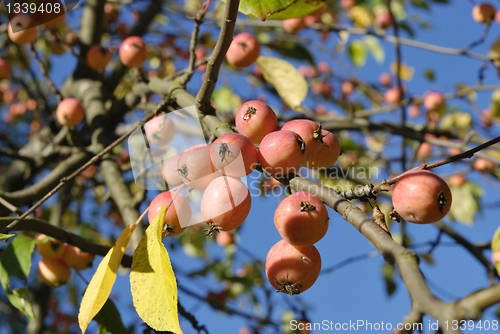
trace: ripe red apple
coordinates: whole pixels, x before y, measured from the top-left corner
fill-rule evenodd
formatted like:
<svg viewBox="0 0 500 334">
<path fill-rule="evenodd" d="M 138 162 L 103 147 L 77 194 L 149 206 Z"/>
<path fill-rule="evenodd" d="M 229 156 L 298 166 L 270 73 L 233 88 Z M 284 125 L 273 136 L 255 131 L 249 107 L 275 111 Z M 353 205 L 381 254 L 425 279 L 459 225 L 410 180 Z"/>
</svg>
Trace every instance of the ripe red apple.
<svg viewBox="0 0 500 334">
<path fill-rule="evenodd" d="M 284 240 L 291 245 L 297 247 L 303 247 L 312 245 L 322 239 L 328 230 L 329 220 L 327 209 L 321 200 L 316 196 L 307 192 L 296 192 L 283 200 L 275 211 L 274 220 L 275 225 L 279 233 Z"/>
<path fill-rule="evenodd" d="M 385 92 L 384 97 L 386 103 L 393 104 L 399 103 L 401 100 L 401 93 L 398 86 L 395 87 L 390 88 Z"/>
<path fill-rule="evenodd" d="M 355 6 L 356 4 L 356 0 L 340 0 L 340 6 L 342 9 L 346 9 L 346 10 L 351 8 Z"/>
<path fill-rule="evenodd" d="M 71 274 L 71 270 L 69 266 L 65 264 L 63 260 L 59 258 L 53 259 L 44 258 L 38 262 L 38 268 L 40 277 L 45 284 L 52 287 L 58 287 L 68 282 Z"/>
<path fill-rule="evenodd" d="M 444 99 L 443 95 L 439 92 L 431 91 L 427 91 L 424 96 L 424 101 L 423 103 L 426 109 L 432 111 L 437 111 L 441 110 L 444 106 Z"/>
<path fill-rule="evenodd" d="M 428 142 L 422 142 L 419 147 L 416 153 L 416 156 L 420 159 L 426 159 L 430 156 L 432 149 L 432 145 Z"/>
<path fill-rule="evenodd" d="M 100 45 L 95 45 L 91 47 L 87 53 L 86 59 L 87 63 L 92 69 L 96 70 L 100 70 L 105 68 L 111 60 L 112 55 L 108 49 Z"/>
<path fill-rule="evenodd" d="M 346 80 L 342 82 L 341 89 L 342 95 L 345 97 L 349 96 L 354 90 L 356 86 L 356 83 L 352 81 L 348 80 Z"/>
<path fill-rule="evenodd" d="M 330 66 L 328 62 L 326 61 L 322 61 L 317 65 L 319 73 L 325 73 L 329 71 L 330 70 Z"/>
<path fill-rule="evenodd" d="M 256 100 L 245 102 L 239 109 L 235 117 L 236 126 L 239 133 L 247 137 L 255 144 L 259 144 L 266 135 L 276 130 L 278 121 L 275 113 L 266 103 Z"/>
<path fill-rule="evenodd" d="M 64 126 L 75 126 L 79 123 L 84 120 L 85 116 L 84 110 L 82 106 L 78 100 L 74 98 L 68 98 L 61 101 L 58 106 L 56 112 L 57 118 L 60 124 Z"/>
<path fill-rule="evenodd" d="M 10 78 L 11 74 L 11 68 L 8 62 L 4 59 L 0 58 L 0 80 Z"/>
<path fill-rule="evenodd" d="M 59 258 L 64 254 L 65 250 L 65 244 L 55 239 L 48 237 L 43 234 L 39 234 L 36 238 L 37 241 L 36 246 L 37 250 L 43 258 L 52 259 Z"/>
<path fill-rule="evenodd" d="M 316 95 L 318 95 L 320 94 L 326 98 L 330 95 L 333 89 L 333 88 L 330 83 L 323 82 L 317 81 L 319 82 L 315 82 L 311 87 L 311 92 Z"/>
<path fill-rule="evenodd" d="M 382 73 L 381 73 L 379 77 L 379 83 L 384 86 L 390 86 L 390 85 L 392 81 L 392 76 L 390 73 L 386 72 Z"/>
<path fill-rule="evenodd" d="M 184 183 L 179 173 L 178 168 L 178 162 L 181 154 L 177 154 L 170 157 L 165 160 L 163 164 L 162 170 L 163 178 L 167 183 L 169 188 L 171 189 L 180 185 Z"/>
<path fill-rule="evenodd" d="M 394 187 L 392 199 L 394 209 L 398 212 L 400 216 L 409 222 L 420 224 L 426 224 L 435 222 L 440 220 L 446 216 L 450 209 L 452 201 L 452 195 L 450 189 L 444 180 L 430 171 L 423 170 L 408 172 L 399 178 Z"/>
<path fill-rule="evenodd" d="M 304 17 L 304 21 L 306 26 L 309 26 L 315 23 L 320 23 L 323 15 L 325 13 L 328 11 L 328 6 L 326 5 L 322 7 L 315 12 L 311 14 Z"/>
<path fill-rule="evenodd" d="M 216 237 L 216 241 L 219 246 L 224 247 L 228 246 L 229 245 L 234 244 L 234 234 L 233 234 L 230 232 L 224 231 L 220 231 L 222 232 L 217 233 Z"/>
<path fill-rule="evenodd" d="M 336 162 L 340 155 L 341 151 L 340 142 L 338 138 L 332 133 L 326 130 L 322 130 L 323 141 L 323 145 L 318 152 L 317 152 L 306 161 L 303 166 L 310 169 L 324 169 L 332 166 Z"/>
<path fill-rule="evenodd" d="M 453 187 L 459 187 L 463 185 L 465 183 L 466 179 L 465 175 L 463 174 L 458 174 L 456 175 L 452 175 L 449 179 L 449 185 Z"/>
<path fill-rule="evenodd" d="M 83 270 L 88 268 L 92 266 L 93 258 L 94 260 L 95 255 L 91 253 L 81 251 L 79 248 L 71 245 L 67 245 L 64 252 L 63 257 L 63 261 L 69 266 L 77 270 Z"/>
<path fill-rule="evenodd" d="M 495 18 L 494 18 L 496 22 L 500 24 L 500 10 L 498 10 L 495 15 Z"/>
<path fill-rule="evenodd" d="M 221 176 L 212 181 L 204 191 L 201 202 L 201 214 L 203 219 L 206 223 L 213 224 L 220 230 L 225 231 L 229 231 L 234 229 L 241 225 L 248 215 L 251 207 L 251 198 L 249 190 L 244 183 L 237 179 L 226 176 Z"/>
<path fill-rule="evenodd" d="M 484 127 L 491 127 L 493 123 L 493 119 L 491 111 L 489 109 L 485 109 L 481 111 L 480 120 Z"/>
<path fill-rule="evenodd" d="M 478 157 L 475 161 L 473 165 L 474 169 L 482 173 L 491 173 L 493 172 L 495 168 L 495 164 L 491 161 L 481 157 Z"/>
<path fill-rule="evenodd" d="M 382 12 L 384 13 L 380 13 L 376 16 L 374 26 L 380 29 L 387 29 L 393 25 L 393 20 L 389 12 Z"/>
<path fill-rule="evenodd" d="M 496 11 L 494 7 L 490 4 L 488 3 L 477 3 L 473 8 L 472 12 L 472 16 L 473 20 L 479 23 L 490 23 L 495 17 Z"/>
<path fill-rule="evenodd" d="M 286 33 L 290 34 L 294 34 L 303 29 L 306 25 L 303 17 L 299 17 L 301 18 L 292 18 L 283 20 L 283 28 Z"/>
<path fill-rule="evenodd" d="M 217 170 L 221 170 L 226 175 L 234 177 L 243 177 L 250 174 L 256 167 L 258 162 L 258 155 L 257 150 L 252 142 L 244 135 L 236 133 L 228 133 L 215 140 L 211 146 L 211 158 L 214 165 Z"/>
<path fill-rule="evenodd" d="M 247 67 L 251 65 L 256 61 L 260 54 L 260 50 L 261 48 L 259 43 L 252 34 L 245 32 L 234 36 L 231 44 L 226 54 L 226 58 L 229 64 L 238 67 Z"/>
<path fill-rule="evenodd" d="M 71 31 L 67 32 L 69 33 L 66 33 L 64 41 L 68 46 L 72 46 L 76 44 L 78 42 L 79 38 L 77 34 Z"/>
<path fill-rule="evenodd" d="M 145 124 L 145 130 L 146 136 L 149 142 L 162 147 L 166 147 L 174 137 L 176 132 L 175 124 L 167 114 L 163 114 L 156 116 Z"/>
<path fill-rule="evenodd" d="M 114 21 L 118 18 L 119 14 L 118 5 L 117 3 L 113 3 L 107 2 L 104 7 L 105 19 L 106 22 L 108 22 L 108 24 Z"/>
<path fill-rule="evenodd" d="M 419 116 L 420 114 L 420 105 L 413 104 L 408 107 L 408 115 L 413 118 L 415 118 Z"/>
<path fill-rule="evenodd" d="M 296 132 L 285 130 L 271 132 L 263 139 L 259 147 L 258 155 L 260 164 L 266 172 L 276 175 L 286 175 L 292 173 L 298 174 L 298 170 L 308 157 L 306 154 L 306 146 L 304 140 Z"/>
<path fill-rule="evenodd" d="M 296 132 L 304 140 L 306 149 L 305 156 L 310 157 L 316 153 L 324 146 L 323 141 L 323 137 L 322 130 L 319 125 L 315 122 L 310 120 L 304 119 L 297 119 L 286 122 L 279 130 L 286 130 Z"/>
<path fill-rule="evenodd" d="M 145 62 L 148 56 L 146 45 L 140 36 L 130 36 L 124 40 L 120 46 L 119 51 L 119 56 L 121 61 L 125 66 L 130 67 L 139 67 Z"/>
<path fill-rule="evenodd" d="M 35 42 L 37 34 L 37 28 L 34 24 L 33 20 L 28 15 L 24 14 L 18 14 L 11 19 L 9 23 L 8 30 L 8 35 L 11 40 L 15 43 L 21 45 Z"/>
<path fill-rule="evenodd" d="M 26 106 L 29 111 L 33 111 L 36 110 L 37 106 L 37 102 L 36 100 L 31 98 L 32 99 L 30 99 L 26 102 Z"/>
<path fill-rule="evenodd" d="M 497 251 L 493 253 L 492 254 L 492 261 L 493 263 L 500 262 L 500 250 L 498 251 Z"/>
<path fill-rule="evenodd" d="M 300 65 L 297 69 L 297 70 L 300 74 L 306 78 L 310 78 L 311 79 L 316 77 L 318 73 L 315 67 L 311 65 Z"/>
<path fill-rule="evenodd" d="M 287 294 L 294 295 L 302 293 L 311 287 L 317 279 L 321 270 L 321 258 L 319 253 L 314 246 L 300 247 L 294 247 L 283 240 L 279 240 L 270 250 L 267 254 L 265 268 L 267 277 L 271 285 L 279 291 Z"/>
<path fill-rule="evenodd" d="M 184 151 L 179 158 L 177 170 L 183 181 L 186 185 L 192 188 L 202 190 L 206 188 L 213 180 L 222 175 L 222 173 L 216 169 L 211 160 L 211 145 L 207 144 L 199 144 L 191 147 Z"/>
<path fill-rule="evenodd" d="M 168 207 L 164 219 L 163 236 L 172 236 L 180 234 L 188 226 L 192 216 L 192 212 L 189 200 L 183 195 L 175 190 L 163 192 L 156 196 L 151 202 L 148 214 L 148 220 L 150 225 L 159 213 L 160 213 L 162 206 Z M 174 200 L 172 202 L 172 196 L 175 196 Z"/>
</svg>

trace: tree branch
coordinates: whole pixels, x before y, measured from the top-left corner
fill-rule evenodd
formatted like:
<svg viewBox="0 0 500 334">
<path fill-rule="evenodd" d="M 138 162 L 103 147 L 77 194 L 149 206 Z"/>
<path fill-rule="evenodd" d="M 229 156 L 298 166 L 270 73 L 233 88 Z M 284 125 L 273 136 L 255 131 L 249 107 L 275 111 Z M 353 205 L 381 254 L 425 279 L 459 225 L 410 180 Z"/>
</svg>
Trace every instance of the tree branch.
<svg viewBox="0 0 500 334">
<path fill-rule="evenodd" d="M 198 112 L 202 115 L 215 115 L 215 111 L 210 102 L 214 90 L 218 79 L 220 68 L 224 60 L 227 51 L 232 41 L 237 15 L 238 14 L 239 0 L 226 0 L 223 24 L 220 31 L 219 38 L 208 62 L 204 81 L 196 97 L 196 105 Z"/>
<path fill-rule="evenodd" d="M 30 217 L 28 217 L 21 221 L 12 228 L 12 231 L 31 231 L 44 234 L 79 248 L 83 251 L 102 256 L 105 256 L 111 247 L 94 243 L 80 236 L 64 230 L 58 227 L 51 225 L 44 221 Z M 7 217 L 0 217 L 0 229 L 4 228 L 11 222 L 15 220 L 15 218 Z M 130 267 L 132 262 L 132 256 L 124 255 L 121 264 L 127 267 Z"/>
</svg>

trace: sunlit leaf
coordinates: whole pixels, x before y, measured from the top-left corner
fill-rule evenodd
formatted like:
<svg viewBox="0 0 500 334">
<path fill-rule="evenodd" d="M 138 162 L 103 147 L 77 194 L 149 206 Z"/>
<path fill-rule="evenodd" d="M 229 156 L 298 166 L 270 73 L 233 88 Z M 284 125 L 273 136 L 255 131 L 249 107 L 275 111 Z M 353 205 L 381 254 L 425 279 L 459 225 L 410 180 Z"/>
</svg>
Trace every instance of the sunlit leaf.
<svg viewBox="0 0 500 334">
<path fill-rule="evenodd" d="M 293 65 L 286 61 L 278 58 L 268 57 L 259 57 L 257 60 L 257 65 L 261 70 L 266 81 L 273 85 L 282 99 L 293 109 L 298 112 L 303 112 L 301 104 L 307 95 L 308 89 L 307 83 L 303 76 L 299 73 Z"/>
<path fill-rule="evenodd" d="M 347 16 L 353 21 L 356 26 L 361 27 L 367 27 L 371 25 L 372 23 L 372 16 L 369 11 L 365 8 L 360 6 L 353 6 L 348 12 Z"/>
<path fill-rule="evenodd" d="M 366 49 L 365 45 L 362 41 L 358 40 L 355 40 L 349 45 L 348 50 L 348 54 L 351 59 L 353 62 L 357 67 L 361 67 L 366 63 L 367 57 Z"/>
<path fill-rule="evenodd" d="M 500 38 L 498 38 L 492 45 L 490 48 L 488 56 L 492 59 L 495 66 L 500 67 Z"/>
<path fill-rule="evenodd" d="M 36 243 L 33 238 L 24 234 L 20 234 L 12 240 L 10 244 L 4 250 L 0 258 L 0 283 L 5 291 L 11 304 L 25 314 L 30 320 L 34 320 L 34 314 L 31 301 L 27 287 L 11 290 L 10 283 L 10 278 L 13 276 L 17 277 L 27 282 L 31 265 L 31 256 Z"/>
<path fill-rule="evenodd" d="M 500 89 L 497 89 L 493 91 L 491 97 L 491 104 L 490 108 L 491 114 L 492 117 L 496 117 L 500 116 Z"/>
<path fill-rule="evenodd" d="M 0 240 L 6 240 L 16 235 L 14 234 L 1 234 L 0 232 Z"/>
<path fill-rule="evenodd" d="M 134 306 L 141 319 L 154 329 L 158 331 L 170 331 L 178 334 L 182 332 L 180 328 L 178 316 L 177 301 L 178 296 L 176 279 L 170 261 L 168 253 L 162 242 L 163 219 L 167 208 L 162 205 L 162 210 L 148 227 L 134 253 L 130 276 L 131 289 Z"/>
<path fill-rule="evenodd" d="M 385 59 L 385 53 L 384 49 L 380 43 L 379 39 L 373 36 L 368 35 L 363 37 L 364 41 L 366 47 L 370 52 L 374 58 L 378 63 L 383 63 Z"/>
<path fill-rule="evenodd" d="M 401 62 L 400 69 L 400 75 L 401 79 L 407 81 L 411 81 L 413 77 L 415 71 L 414 67 L 408 66 L 403 62 Z M 397 75 L 397 62 L 393 61 L 390 66 L 390 68 L 391 72 L 395 75 Z"/>
<path fill-rule="evenodd" d="M 276 19 L 280 20 L 298 17 L 302 17 L 313 13 L 325 5 L 327 1 L 314 0 L 316 1 L 306 0 L 299 0 L 279 13 L 268 16 L 268 19 Z"/>
<path fill-rule="evenodd" d="M 460 223 L 467 225 L 471 225 L 474 221 L 477 212 L 481 210 L 480 204 L 480 200 L 483 194 L 482 188 L 475 184 L 467 180 L 461 187 L 450 187 L 454 201 L 452 203 L 449 214 L 450 218 Z"/>
<path fill-rule="evenodd" d="M 127 225 L 118 238 L 115 244 L 108 252 L 99 265 L 97 270 L 87 288 L 81 302 L 78 319 L 81 330 L 85 333 L 89 323 L 104 305 L 108 298 L 114 284 L 119 266 L 130 238 L 137 225 Z"/>
<path fill-rule="evenodd" d="M 259 18 L 264 21 L 270 15 L 278 13 L 284 10 L 296 2 L 298 0 L 241 0 L 239 6 L 239 12 Z"/>
</svg>

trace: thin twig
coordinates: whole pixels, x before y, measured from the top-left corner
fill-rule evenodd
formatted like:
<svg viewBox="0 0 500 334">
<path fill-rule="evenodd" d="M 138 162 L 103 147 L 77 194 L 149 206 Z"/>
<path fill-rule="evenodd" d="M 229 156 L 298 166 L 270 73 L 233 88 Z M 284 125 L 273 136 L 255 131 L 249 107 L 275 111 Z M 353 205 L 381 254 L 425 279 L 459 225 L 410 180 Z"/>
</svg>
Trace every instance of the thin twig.
<svg viewBox="0 0 500 334">
<path fill-rule="evenodd" d="M 208 0 L 206 4 L 198 11 L 194 18 L 194 28 L 191 36 L 190 47 L 189 51 L 190 55 L 188 68 L 186 70 L 184 75 L 179 82 L 182 87 L 185 87 L 190 80 L 194 74 L 194 70 L 196 66 L 195 61 L 196 63 L 196 52 L 195 54 L 197 43 L 200 27 L 203 22 L 203 19 L 210 5 L 211 1 L 212 0 Z"/>
<path fill-rule="evenodd" d="M 18 214 L 22 214 L 22 211 L 17 207 L 12 204 L 6 200 L 4 198 L 0 197 L 0 204 L 2 205 L 12 212 Z"/>
<path fill-rule="evenodd" d="M 68 181 L 80 174 L 84 170 L 99 160 L 105 155 L 110 152 L 113 148 L 117 146 L 137 129 L 139 128 L 149 120 L 156 114 L 156 111 L 145 116 L 143 120 L 138 123 L 137 126 L 130 130 L 115 141 L 99 153 L 92 158 L 85 164 L 77 170 L 68 176 L 62 178 L 59 184 L 55 187 L 40 200 L 27 211 L 23 214 L 17 219 L 10 224 L 2 231 L 0 233 L 6 233 L 12 229 L 17 223 L 25 218 L 41 205 L 48 199 L 60 190 L 64 185 Z M 161 109 L 165 102 L 161 102 L 157 109 Z"/>
<path fill-rule="evenodd" d="M 54 93 L 55 93 L 59 103 L 63 100 L 63 97 L 61 93 L 50 78 L 44 64 L 38 56 L 37 52 L 35 48 L 34 44 L 30 44 L 29 47 L 33 56 L 38 64 L 41 70 L 41 71 L 50 87 Z"/>
<path fill-rule="evenodd" d="M 453 156 L 428 164 L 422 164 L 403 173 L 388 180 L 384 180 L 379 182 L 374 185 L 374 192 L 387 191 L 391 190 L 389 186 L 395 183 L 400 178 L 407 173 L 418 170 L 428 170 L 448 164 L 464 159 L 473 157 L 475 153 L 480 151 L 495 144 L 500 142 L 500 137 L 497 137 L 489 141 L 467 151 L 457 155 Z"/>
</svg>

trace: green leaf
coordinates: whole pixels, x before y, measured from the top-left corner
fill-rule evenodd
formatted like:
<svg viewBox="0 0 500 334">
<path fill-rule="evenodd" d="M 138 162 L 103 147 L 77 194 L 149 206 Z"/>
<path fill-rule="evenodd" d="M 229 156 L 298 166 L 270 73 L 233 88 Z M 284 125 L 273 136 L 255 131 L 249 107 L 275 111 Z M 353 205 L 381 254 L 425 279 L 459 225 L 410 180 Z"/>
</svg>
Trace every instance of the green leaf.
<svg viewBox="0 0 500 334">
<path fill-rule="evenodd" d="M 14 234 L 1 234 L 0 232 L 0 241 L 2 240 L 6 240 L 16 235 Z"/>
<path fill-rule="evenodd" d="M 300 60 L 304 60 L 308 62 L 312 65 L 314 65 L 314 60 L 308 49 L 297 43 L 292 41 L 275 41 L 277 42 L 264 44 L 268 47 L 275 50 L 282 55 L 288 57 Z"/>
<path fill-rule="evenodd" d="M 212 99 L 217 110 L 224 114 L 238 110 L 242 103 L 241 98 L 237 95 L 233 93 L 232 89 L 228 86 L 224 86 L 219 89 L 215 90 L 212 96 Z"/>
<path fill-rule="evenodd" d="M 257 65 L 261 70 L 266 81 L 273 85 L 282 99 L 293 109 L 298 112 L 302 113 L 301 104 L 307 95 L 308 91 L 308 86 L 306 81 L 302 75 L 297 71 L 293 65 L 286 61 L 278 58 L 268 57 L 259 57 L 257 60 Z"/>
<path fill-rule="evenodd" d="M 13 290 L 10 289 L 10 277 L 15 276 L 27 282 L 31 265 L 31 256 L 36 243 L 33 238 L 24 234 L 20 234 L 14 238 L 11 242 L 5 249 L 0 258 L 0 283 L 5 291 L 11 304 L 25 314 L 30 320 L 34 320 L 34 314 L 29 293 L 27 287 Z"/>
<path fill-rule="evenodd" d="M 500 116 L 500 89 L 497 89 L 493 91 L 491 97 L 491 103 L 490 110 L 492 114 L 491 116 L 493 117 L 497 117 Z"/>
<path fill-rule="evenodd" d="M 495 232 L 493 238 L 492 237 L 491 248 L 494 253 L 495 252 L 500 250 L 500 226 Z"/>
<path fill-rule="evenodd" d="M 435 81 L 435 74 L 433 69 L 427 69 L 426 71 L 425 69 L 424 75 L 428 80 L 432 82 Z"/>
<path fill-rule="evenodd" d="M 434 259 L 431 255 L 427 254 L 422 254 L 424 253 L 417 255 L 424 260 L 426 262 L 432 265 L 436 264 Z"/>
<path fill-rule="evenodd" d="M 475 184 L 467 180 L 461 187 L 450 187 L 454 200 L 452 203 L 449 214 L 450 218 L 460 223 L 467 225 L 472 225 L 474 221 L 477 212 L 481 210 L 480 204 L 480 200 L 483 194 L 482 188 Z"/>
<path fill-rule="evenodd" d="M 385 59 L 385 53 L 384 49 L 380 43 L 378 38 L 375 37 L 370 35 L 366 35 L 368 36 L 364 36 L 364 43 L 366 47 L 370 52 L 374 58 L 378 63 L 383 63 Z"/>
<path fill-rule="evenodd" d="M 355 40 L 349 45 L 348 50 L 348 54 L 355 66 L 360 67 L 364 66 L 366 62 L 367 56 L 366 50 L 365 43 L 359 40 Z"/>
<path fill-rule="evenodd" d="M 428 5 L 425 0 L 412 0 L 412 4 L 417 7 L 427 10 L 429 10 L 430 9 Z"/>
<path fill-rule="evenodd" d="M 382 272 L 386 285 L 386 291 L 389 296 L 393 294 L 396 290 L 396 286 L 395 282 L 393 278 L 395 273 L 395 266 L 392 264 L 388 263 L 384 263 L 382 267 Z"/>
<path fill-rule="evenodd" d="M 275 14 L 284 10 L 296 2 L 298 0 L 241 0 L 239 6 L 239 12 L 244 14 L 249 15 L 260 18 L 261 20 L 265 20 L 269 16 L 272 14 Z M 226 2 L 225 0 L 222 1 Z"/>
<path fill-rule="evenodd" d="M 113 301 L 109 297 L 94 319 L 98 323 L 99 329 L 99 333 L 108 333 L 117 334 L 130 333 L 125 327 L 122 322 L 120 314 Z"/>
<path fill-rule="evenodd" d="M 326 5 L 326 1 L 314 0 L 316 1 L 306 0 L 299 0 L 295 2 L 295 3 L 279 13 L 268 16 L 268 19 L 273 19 L 282 20 L 291 18 L 302 17 L 313 13 L 325 5 Z"/>
</svg>

